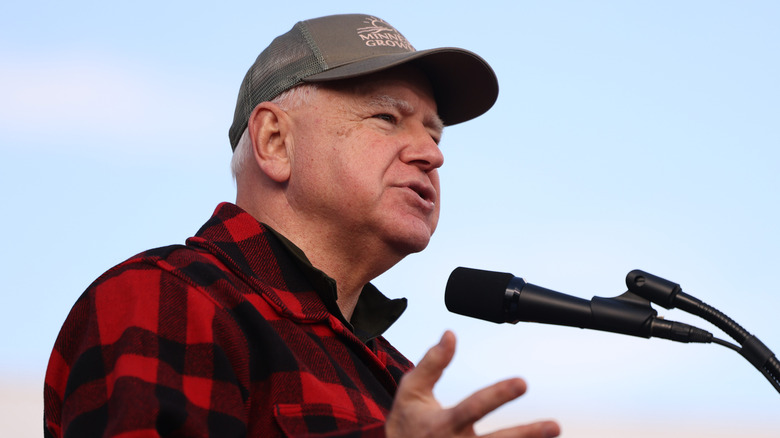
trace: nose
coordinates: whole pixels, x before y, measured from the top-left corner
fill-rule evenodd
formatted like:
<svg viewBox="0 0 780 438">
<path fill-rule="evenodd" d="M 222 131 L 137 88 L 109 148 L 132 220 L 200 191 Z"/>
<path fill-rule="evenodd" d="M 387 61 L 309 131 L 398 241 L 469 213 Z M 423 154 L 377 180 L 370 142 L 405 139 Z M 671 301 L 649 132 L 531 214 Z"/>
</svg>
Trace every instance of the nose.
<svg viewBox="0 0 780 438">
<path fill-rule="evenodd" d="M 422 127 L 414 132 L 409 138 L 406 145 L 401 152 L 401 160 L 406 163 L 417 166 L 423 171 L 428 172 L 436 169 L 442 166 L 444 161 L 444 156 L 436 141 L 432 136 L 428 129 Z"/>
</svg>

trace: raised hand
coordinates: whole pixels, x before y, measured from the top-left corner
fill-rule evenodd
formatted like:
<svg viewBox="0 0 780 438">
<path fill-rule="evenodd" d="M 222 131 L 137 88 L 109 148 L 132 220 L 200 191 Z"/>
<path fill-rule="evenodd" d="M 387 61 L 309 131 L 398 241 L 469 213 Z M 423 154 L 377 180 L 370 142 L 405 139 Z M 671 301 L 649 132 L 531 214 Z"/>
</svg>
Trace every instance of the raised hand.
<svg viewBox="0 0 780 438">
<path fill-rule="evenodd" d="M 490 412 L 525 393 L 526 389 L 526 382 L 519 378 L 508 379 L 479 390 L 453 407 L 444 409 L 434 397 L 432 389 L 454 356 L 456 340 L 452 332 L 446 331 L 439 343 L 428 351 L 416 367 L 402 378 L 393 406 L 386 423 L 386 434 L 388 438 L 439 437 L 475 437 L 474 424 Z M 560 428 L 555 421 L 542 421 L 499 430 L 484 436 L 494 438 L 550 438 L 560 435 Z"/>
</svg>

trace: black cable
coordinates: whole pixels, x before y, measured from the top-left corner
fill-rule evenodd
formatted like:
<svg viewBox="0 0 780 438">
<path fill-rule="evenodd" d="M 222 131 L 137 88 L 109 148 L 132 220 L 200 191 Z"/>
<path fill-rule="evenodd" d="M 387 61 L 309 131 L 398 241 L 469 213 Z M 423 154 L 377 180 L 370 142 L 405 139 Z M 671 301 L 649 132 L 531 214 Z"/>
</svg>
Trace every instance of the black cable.
<svg viewBox="0 0 780 438">
<path fill-rule="evenodd" d="M 715 343 L 729 348 L 733 350 L 738 352 L 740 351 L 740 347 L 727 341 L 717 338 L 713 337 L 712 339 L 712 343 Z"/>
<path fill-rule="evenodd" d="M 780 364 L 773 352 L 756 337 L 750 333 L 728 316 L 713 307 L 690 295 L 683 292 L 680 285 L 639 270 L 634 270 L 627 275 L 626 281 L 629 291 L 668 309 L 677 308 L 702 318 L 716 326 L 740 344 L 739 348 L 727 342 L 713 338 L 713 342 L 723 345 L 738 352 L 766 377 L 776 390 L 780 393 Z"/>
<path fill-rule="evenodd" d="M 780 393 L 780 380 L 776 375 L 772 373 L 770 367 L 765 367 L 763 368 L 759 368 L 759 370 L 776 390 Z M 741 354 L 741 347 L 734 344 L 730 342 L 714 337 L 710 340 L 714 343 L 719 345 L 724 346 L 737 352 Z M 777 363 L 777 359 L 773 357 L 769 360 Z"/>
<path fill-rule="evenodd" d="M 780 364 L 772 351 L 767 347 L 756 337 L 743 328 L 731 318 L 713 307 L 683 292 L 678 292 L 676 303 L 681 303 L 676 307 L 688 312 L 701 317 L 722 330 L 737 341 L 742 347 L 735 350 L 757 368 L 780 394 Z"/>
</svg>

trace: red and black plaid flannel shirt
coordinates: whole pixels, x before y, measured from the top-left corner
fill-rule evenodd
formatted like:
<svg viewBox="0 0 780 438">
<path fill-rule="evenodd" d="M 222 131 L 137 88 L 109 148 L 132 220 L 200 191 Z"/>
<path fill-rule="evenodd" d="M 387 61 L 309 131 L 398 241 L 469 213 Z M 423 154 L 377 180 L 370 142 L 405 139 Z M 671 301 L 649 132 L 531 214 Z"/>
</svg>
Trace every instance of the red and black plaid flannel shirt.
<svg viewBox="0 0 780 438">
<path fill-rule="evenodd" d="M 175 245 L 145 252 L 113 268 L 96 280 L 75 304 L 58 337 L 46 372 L 45 391 L 45 437 L 176 437 L 384 436 L 384 418 L 390 409 L 399 378 L 413 365 L 382 337 L 353 327 L 339 315 L 327 310 L 335 305 L 312 280 L 313 268 L 305 266 L 288 244 L 237 206 L 225 203 L 186 245 Z M 398 317 L 406 303 L 386 299 L 369 284 L 364 291 L 374 302 L 357 306 L 364 320 L 371 320 L 368 309 L 386 308 L 376 313 L 387 322 L 382 331 Z"/>
</svg>

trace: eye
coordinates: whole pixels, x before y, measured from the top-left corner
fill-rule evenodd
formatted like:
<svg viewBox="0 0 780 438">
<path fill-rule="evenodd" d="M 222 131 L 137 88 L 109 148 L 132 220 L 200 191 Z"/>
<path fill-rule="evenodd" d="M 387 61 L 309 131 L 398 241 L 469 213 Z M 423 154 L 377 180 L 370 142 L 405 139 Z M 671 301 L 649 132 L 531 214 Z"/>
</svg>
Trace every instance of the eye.
<svg viewBox="0 0 780 438">
<path fill-rule="evenodd" d="M 386 121 L 392 124 L 396 124 L 397 120 L 397 118 L 391 114 L 384 113 L 378 114 L 377 114 L 371 117 Z"/>
<path fill-rule="evenodd" d="M 430 129 L 429 134 L 431 138 L 436 144 L 436 145 L 440 145 L 442 137 L 442 130 Z"/>
</svg>

